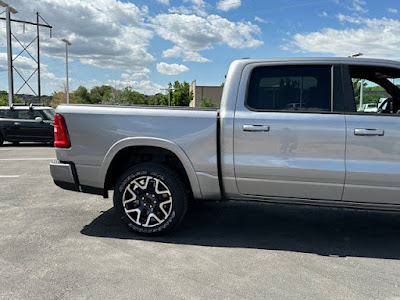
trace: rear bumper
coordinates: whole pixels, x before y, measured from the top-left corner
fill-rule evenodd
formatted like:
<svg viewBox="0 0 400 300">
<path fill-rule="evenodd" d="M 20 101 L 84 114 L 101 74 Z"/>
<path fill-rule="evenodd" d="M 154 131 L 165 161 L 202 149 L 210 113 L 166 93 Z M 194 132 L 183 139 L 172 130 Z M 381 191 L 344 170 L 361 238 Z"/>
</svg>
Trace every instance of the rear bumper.
<svg viewBox="0 0 400 300">
<path fill-rule="evenodd" d="M 78 176 L 74 164 L 70 162 L 62 162 L 56 161 L 50 163 L 50 173 L 52 177 L 55 184 L 59 187 L 67 190 L 87 193 L 92 194 L 101 195 L 105 198 L 108 198 L 107 192 L 103 189 L 84 185 L 80 185 Z"/>
<path fill-rule="evenodd" d="M 52 177 L 54 181 L 58 181 L 73 184 L 79 184 L 76 172 L 73 164 L 71 163 L 62 163 L 57 161 L 55 162 L 51 162 L 50 165 L 50 172 Z"/>
</svg>

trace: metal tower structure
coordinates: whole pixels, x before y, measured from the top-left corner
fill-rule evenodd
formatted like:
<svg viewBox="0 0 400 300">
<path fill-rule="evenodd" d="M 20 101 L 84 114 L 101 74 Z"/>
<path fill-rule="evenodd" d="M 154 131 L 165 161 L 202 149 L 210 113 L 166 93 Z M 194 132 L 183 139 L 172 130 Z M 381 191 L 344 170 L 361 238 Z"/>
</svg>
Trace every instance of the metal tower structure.
<svg viewBox="0 0 400 300">
<path fill-rule="evenodd" d="M 21 86 L 17 91 L 16 94 L 26 85 L 30 88 L 34 95 L 38 97 L 38 101 L 41 102 L 40 64 L 40 27 L 45 27 L 50 29 L 50 39 L 52 36 L 52 26 L 45 21 L 40 15 L 38 11 L 36 14 L 36 23 L 22 20 L 11 19 L 11 13 L 15 14 L 19 12 L 3 1 L 0 1 L 0 5 L 5 7 L 6 18 L 0 17 L 0 19 L 6 21 L 7 41 L 8 72 L 9 106 L 11 106 L 13 102 L 14 90 L 14 70 L 19 75 L 24 83 Z M 12 33 L 11 26 L 12 22 L 21 23 L 25 25 L 32 25 L 37 27 L 37 32 L 36 37 L 25 46 L 18 38 L 17 36 Z M 24 52 L 37 64 L 37 68 L 31 73 L 29 77 L 25 78 L 21 73 L 14 65 L 14 61 L 18 59 Z M 12 43 L 14 39 L 23 49 L 13 58 L 12 52 L 13 54 Z M 37 83 L 38 81 L 37 91 L 34 90 L 29 83 L 29 81 L 35 74 L 37 72 Z M 35 58 L 28 48 L 36 41 L 37 47 L 37 57 Z M 39 23 L 40 19 L 46 24 Z"/>
</svg>

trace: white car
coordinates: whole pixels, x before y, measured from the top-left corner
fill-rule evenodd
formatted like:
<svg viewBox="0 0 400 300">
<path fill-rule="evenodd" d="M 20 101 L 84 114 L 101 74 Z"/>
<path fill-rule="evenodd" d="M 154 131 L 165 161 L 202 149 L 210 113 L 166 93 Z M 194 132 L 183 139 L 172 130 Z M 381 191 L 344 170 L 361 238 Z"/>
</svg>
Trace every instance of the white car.
<svg viewBox="0 0 400 300">
<path fill-rule="evenodd" d="M 361 107 L 363 108 L 359 108 L 358 111 L 369 112 L 376 112 L 378 111 L 378 107 L 377 103 L 367 103 L 369 104 L 365 104 Z"/>
</svg>

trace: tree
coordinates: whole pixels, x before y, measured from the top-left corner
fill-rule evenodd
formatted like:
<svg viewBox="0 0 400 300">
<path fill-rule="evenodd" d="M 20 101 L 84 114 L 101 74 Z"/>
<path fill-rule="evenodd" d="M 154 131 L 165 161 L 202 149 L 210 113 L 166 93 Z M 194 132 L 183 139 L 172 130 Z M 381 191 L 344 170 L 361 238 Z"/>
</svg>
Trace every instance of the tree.
<svg viewBox="0 0 400 300">
<path fill-rule="evenodd" d="M 159 105 L 166 106 L 168 103 L 167 95 L 159 94 L 152 96 L 148 99 L 147 100 L 147 104 L 150 105 Z"/>
<path fill-rule="evenodd" d="M 8 93 L 5 91 L 0 91 L 0 106 L 7 106 L 8 104 Z"/>
<path fill-rule="evenodd" d="M 216 104 L 209 98 L 204 98 L 204 96 L 201 100 L 200 105 L 198 106 L 203 107 L 216 107 Z"/>
<path fill-rule="evenodd" d="M 90 96 L 89 94 L 90 102 L 90 103 L 95 104 L 104 102 L 111 98 L 112 94 L 112 87 L 108 85 L 103 85 L 101 86 L 94 86 L 90 91 Z"/>
<path fill-rule="evenodd" d="M 171 92 L 172 95 L 171 100 L 171 106 L 189 106 L 189 104 L 193 97 L 193 93 L 191 92 L 190 91 L 190 84 L 185 81 L 182 83 L 178 82 L 180 81 L 175 81 L 174 86 L 175 91 Z"/>
<path fill-rule="evenodd" d="M 8 106 L 9 102 L 8 96 L 8 92 L 4 91 L 0 91 L 0 106 Z M 22 99 L 14 95 L 13 102 L 16 103 L 23 103 Z"/>
<path fill-rule="evenodd" d="M 90 104 L 91 102 L 90 95 L 88 92 L 87 88 L 83 86 L 79 86 L 73 93 L 76 98 L 76 102 L 78 103 L 85 104 Z"/>
<path fill-rule="evenodd" d="M 131 86 L 128 86 L 127 88 L 126 86 L 122 92 L 122 102 L 130 104 L 139 104 L 143 105 L 147 103 L 147 100 L 145 96 L 133 90 Z"/>
</svg>

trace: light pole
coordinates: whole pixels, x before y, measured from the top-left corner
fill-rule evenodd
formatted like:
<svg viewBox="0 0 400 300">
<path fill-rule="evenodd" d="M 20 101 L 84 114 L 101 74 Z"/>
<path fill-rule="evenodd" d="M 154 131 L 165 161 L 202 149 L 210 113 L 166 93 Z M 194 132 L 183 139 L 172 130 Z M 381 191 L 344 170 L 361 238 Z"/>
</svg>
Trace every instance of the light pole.
<svg viewBox="0 0 400 300">
<path fill-rule="evenodd" d="M 14 14 L 18 13 L 18 11 L 17 11 L 6 3 L 2 1 L 0 1 L 0 5 L 4 7 L 5 7 L 6 17 L 6 22 L 7 42 L 7 46 L 8 68 L 8 91 L 9 105 L 11 108 L 13 101 L 13 67 L 12 63 L 13 59 L 12 57 L 11 38 L 12 40 L 11 31 L 11 23 L 10 12 Z"/>
<path fill-rule="evenodd" d="M 364 81 L 362 78 L 358 83 L 360 86 L 360 109 L 363 109 L 363 91 Z"/>
<path fill-rule="evenodd" d="M 67 104 L 69 104 L 69 87 L 68 70 L 68 46 L 72 45 L 71 44 L 68 40 L 64 39 L 62 39 L 63 43 L 64 41 L 66 45 L 66 85 L 67 89 L 66 92 L 67 100 Z"/>
<path fill-rule="evenodd" d="M 177 89 L 173 88 L 172 89 L 172 85 L 170 83 L 167 89 L 162 89 L 160 90 L 164 90 L 168 91 L 168 106 L 170 106 L 170 91 L 174 91 Z"/>
</svg>

